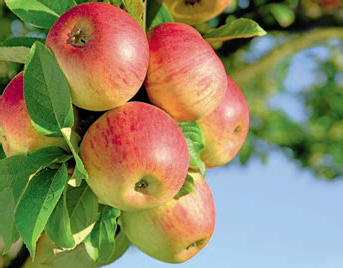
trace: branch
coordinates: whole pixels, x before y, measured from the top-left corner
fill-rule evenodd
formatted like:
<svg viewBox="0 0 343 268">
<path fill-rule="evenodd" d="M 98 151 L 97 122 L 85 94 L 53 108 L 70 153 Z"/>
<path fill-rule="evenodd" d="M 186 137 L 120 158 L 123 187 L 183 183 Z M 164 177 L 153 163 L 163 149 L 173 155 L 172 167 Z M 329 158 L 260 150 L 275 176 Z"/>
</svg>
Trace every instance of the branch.
<svg viewBox="0 0 343 268">
<path fill-rule="evenodd" d="M 281 45 L 275 48 L 265 56 L 257 62 L 253 64 L 248 64 L 241 68 L 229 72 L 230 76 L 240 88 L 244 89 L 246 84 L 253 80 L 256 76 L 268 71 L 274 67 L 278 63 L 283 60 L 287 57 L 291 58 L 294 54 L 304 49 L 312 47 L 316 45 L 327 41 L 334 38 L 343 40 L 343 27 L 332 27 L 328 28 L 323 28 L 317 29 L 298 35 Z"/>
</svg>

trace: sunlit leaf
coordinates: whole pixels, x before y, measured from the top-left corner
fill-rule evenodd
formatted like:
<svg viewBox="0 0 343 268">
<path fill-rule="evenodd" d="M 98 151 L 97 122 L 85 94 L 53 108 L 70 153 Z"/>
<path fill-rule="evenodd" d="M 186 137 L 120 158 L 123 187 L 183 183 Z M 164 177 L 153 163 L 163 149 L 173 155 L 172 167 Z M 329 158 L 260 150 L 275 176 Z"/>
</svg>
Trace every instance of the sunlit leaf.
<svg viewBox="0 0 343 268">
<path fill-rule="evenodd" d="M 249 38 L 257 36 L 262 36 L 266 34 L 266 32 L 254 21 L 249 19 L 243 18 L 238 19 L 234 20 L 227 24 L 223 25 L 218 28 L 211 31 L 203 36 L 203 37 L 207 42 L 212 43 L 225 41 L 240 38 Z"/>
</svg>

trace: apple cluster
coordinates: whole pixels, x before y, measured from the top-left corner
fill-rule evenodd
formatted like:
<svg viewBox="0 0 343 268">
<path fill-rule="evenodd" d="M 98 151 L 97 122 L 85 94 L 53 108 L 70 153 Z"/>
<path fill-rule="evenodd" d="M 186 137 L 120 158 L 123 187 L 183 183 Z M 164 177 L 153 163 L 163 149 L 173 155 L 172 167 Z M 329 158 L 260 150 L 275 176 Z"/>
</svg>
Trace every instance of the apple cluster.
<svg viewBox="0 0 343 268">
<path fill-rule="evenodd" d="M 86 181 L 102 203 L 122 210 L 120 224 L 131 243 L 150 256 L 162 261 L 173 263 L 184 262 L 200 251 L 210 239 L 214 231 L 215 219 L 214 201 L 209 187 L 196 166 L 190 166 L 189 144 L 179 126 L 180 122 L 196 122 L 200 128 L 204 142 L 200 157 L 206 168 L 210 168 L 225 165 L 237 154 L 248 132 L 249 114 L 247 105 L 243 95 L 227 74 L 221 61 L 212 48 L 192 26 L 178 22 L 163 23 L 151 29 L 147 34 L 129 14 L 120 8 L 105 3 L 91 2 L 73 7 L 59 18 L 48 33 L 45 45 L 50 49 L 60 66 L 68 82 L 75 110 L 83 110 L 102 114 L 83 132 L 79 153 L 88 174 Z M 7 157 L 14 155 L 31 153 L 41 148 L 54 145 L 68 148 L 63 138 L 43 136 L 34 129 L 26 109 L 23 93 L 23 78 L 26 74 L 21 72 L 10 82 L 0 99 L 0 122 L 1 142 Z M 181 196 L 178 194 L 188 176 L 193 177 L 194 191 Z M 139 98 L 143 90 L 145 98 Z"/>
</svg>

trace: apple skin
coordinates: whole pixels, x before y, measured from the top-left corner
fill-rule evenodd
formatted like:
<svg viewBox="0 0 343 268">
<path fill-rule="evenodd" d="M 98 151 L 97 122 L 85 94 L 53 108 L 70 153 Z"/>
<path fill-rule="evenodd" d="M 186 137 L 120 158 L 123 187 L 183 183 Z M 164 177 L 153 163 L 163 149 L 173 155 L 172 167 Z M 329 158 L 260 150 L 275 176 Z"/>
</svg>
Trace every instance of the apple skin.
<svg viewBox="0 0 343 268">
<path fill-rule="evenodd" d="M 159 207 L 147 210 L 135 212 L 122 212 L 121 219 L 122 228 L 133 245 L 148 255 L 161 261 L 172 263 L 180 263 L 186 261 L 198 253 L 209 241 L 213 233 L 215 225 L 215 209 L 213 197 L 210 189 L 206 182 L 200 174 L 194 172 L 189 174 L 194 178 L 195 191 L 179 198 L 175 198 L 163 205 Z"/>
<path fill-rule="evenodd" d="M 168 9 L 176 21 L 188 24 L 198 24 L 209 20 L 213 18 L 222 13 L 227 6 L 232 0 L 162 0 L 163 3 L 165 3 Z"/>
<path fill-rule="evenodd" d="M 122 210 L 137 210 L 155 207 L 167 202 L 175 196 L 182 186 L 187 174 L 189 159 L 187 144 L 181 130 L 175 121 L 164 111 L 150 104 L 139 102 L 130 102 L 120 107 L 108 111 L 90 126 L 81 143 L 80 152 L 82 160 L 89 175 L 87 181 L 93 191 L 103 203 Z"/>
<path fill-rule="evenodd" d="M 73 104 L 86 110 L 101 111 L 108 110 L 124 104 L 135 95 L 143 83 L 147 71 L 149 54 L 147 37 L 136 21 L 127 13 L 119 8 L 106 3 L 94 2 L 88 2 L 74 7 L 62 15 L 55 23 L 49 32 L 46 41 L 46 45 L 54 54 L 70 85 Z"/>
<path fill-rule="evenodd" d="M 59 146 L 67 150 L 68 147 L 63 137 L 48 137 L 41 134 L 33 128 L 31 121 L 26 108 L 23 93 L 23 72 L 19 72 L 10 82 L 5 89 L 2 96 L 0 98 L 0 139 L 5 153 L 7 157 L 15 155 L 31 153 L 42 148 L 50 146 Z"/>
<path fill-rule="evenodd" d="M 202 131 L 205 145 L 201 152 L 200 158 L 204 162 L 206 167 L 208 168 L 225 165 L 237 154 L 243 144 L 248 132 L 249 126 L 249 112 L 247 103 L 242 93 L 228 75 L 227 78 L 227 87 L 225 96 L 218 106 L 212 113 L 205 117 L 197 121 Z"/>
<path fill-rule="evenodd" d="M 180 23 L 165 23 L 157 26 L 149 31 L 148 35 L 150 56 L 149 59 L 149 65 L 145 82 L 146 91 L 151 102 L 171 115 L 176 121 L 181 122 L 194 121 L 205 116 L 213 111 L 225 94 L 226 82 L 226 73 L 223 64 L 212 48 L 202 37 L 199 32 L 192 27 L 188 25 Z"/>
</svg>

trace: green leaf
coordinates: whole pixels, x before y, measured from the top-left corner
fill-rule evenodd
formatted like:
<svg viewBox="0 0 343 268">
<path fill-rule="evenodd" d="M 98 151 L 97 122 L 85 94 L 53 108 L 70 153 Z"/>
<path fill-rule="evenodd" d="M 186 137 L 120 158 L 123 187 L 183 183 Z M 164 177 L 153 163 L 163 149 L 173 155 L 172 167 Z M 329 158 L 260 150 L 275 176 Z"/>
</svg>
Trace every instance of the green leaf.
<svg viewBox="0 0 343 268">
<path fill-rule="evenodd" d="M 59 17 L 61 15 L 66 11 L 77 4 L 74 0 L 61 0 L 57 1 L 45 0 L 4 0 L 8 8 L 22 20 L 33 25 L 37 27 L 45 28 L 49 29 Z"/>
<path fill-rule="evenodd" d="M 180 122 L 182 123 L 178 123 L 185 137 L 187 143 L 189 154 L 189 166 L 194 169 L 199 169 L 202 175 L 204 176 L 205 174 L 205 165 L 201 159 L 200 158 L 200 153 L 204 146 L 204 141 L 202 133 L 200 128 L 197 122 Z"/>
<path fill-rule="evenodd" d="M 92 224 L 96 222 L 98 214 L 98 199 L 84 180 L 83 181 L 80 187 L 74 187 L 68 186 L 68 190 L 66 198 L 68 211 L 70 218 L 71 230 L 73 234 L 78 233 L 86 228 Z"/>
<path fill-rule="evenodd" d="M 66 141 L 74 157 L 75 163 L 76 163 L 74 171 L 72 176 L 71 179 L 75 179 L 78 180 L 82 179 L 86 179 L 88 176 L 82 161 L 78 154 L 76 150 L 77 146 L 78 138 L 80 137 L 75 137 L 77 134 L 70 128 L 65 128 L 61 130 L 62 134 Z"/>
<path fill-rule="evenodd" d="M 142 17 L 144 9 L 143 1 L 141 0 L 122 0 L 122 2 L 124 5 L 127 11 L 137 22 L 142 28 L 143 29 L 144 29 L 143 24 Z"/>
<path fill-rule="evenodd" d="M 6 155 L 3 149 L 3 147 L 1 143 L 0 146 L 0 160 L 6 158 Z"/>
<path fill-rule="evenodd" d="M 293 23 L 295 19 L 295 14 L 293 10 L 288 6 L 282 3 L 274 3 L 267 5 L 267 6 L 270 10 L 272 14 L 280 25 L 283 27 L 287 27 Z"/>
<path fill-rule="evenodd" d="M 95 262 L 89 257 L 83 243 L 74 248 L 60 251 L 56 249 L 56 247 L 49 238 L 49 237 L 44 234 L 43 233 L 37 244 L 36 251 L 36 255 L 35 259 L 33 263 L 30 262 L 27 268 L 58 268 L 65 267 L 67 268 L 72 267 L 79 268 L 77 267 L 92 268 L 96 268 Z"/>
<path fill-rule="evenodd" d="M 122 5 L 122 0 L 108 0 L 105 2 L 109 2 L 107 3 L 114 5 L 118 7 L 120 7 L 121 3 Z"/>
<path fill-rule="evenodd" d="M 257 23 L 252 20 L 244 18 L 241 18 L 234 20 L 229 23 L 219 27 L 219 28 L 213 30 L 203 36 L 206 41 L 211 44 L 213 43 L 225 41 L 240 38 L 250 38 L 256 36 L 262 36 L 266 34 L 266 33 Z"/>
<path fill-rule="evenodd" d="M 33 126 L 42 134 L 48 136 L 62 136 L 61 129 L 73 126 L 73 113 L 71 97 L 68 84 L 66 79 L 55 58 L 48 48 L 39 42 L 35 42 L 31 50 L 24 69 L 24 96 L 29 116 L 33 122 Z"/>
<path fill-rule="evenodd" d="M 255 146 L 251 132 L 250 134 L 249 132 L 238 154 L 238 156 L 239 160 L 242 165 L 246 165 L 254 152 Z"/>
<path fill-rule="evenodd" d="M 15 205 L 13 197 L 11 187 L 7 187 L 0 191 L 0 217 L 1 221 L 0 228 L 0 237 L 2 237 L 5 248 L 3 252 L 1 253 L 6 254 L 10 249 L 11 245 L 19 239 L 19 235 L 18 233 L 15 225 L 14 212 Z"/>
<path fill-rule="evenodd" d="M 17 207 L 15 215 L 15 221 L 19 232 L 24 241 L 24 242 L 28 249 L 32 258 L 34 259 L 36 243 L 61 195 L 68 178 L 67 168 L 65 164 L 61 164 L 61 166 L 58 170 L 54 169 L 45 169 L 36 174 L 31 180 L 24 194 Z"/>
<path fill-rule="evenodd" d="M 22 47 L 31 48 L 36 41 L 40 42 L 40 43 L 44 44 L 46 39 L 42 38 L 28 37 L 11 37 L 3 42 L 2 45 L 6 47 Z"/>
<path fill-rule="evenodd" d="M 100 261 L 104 262 L 108 261 L 113 254 L 115 249 L 115 235 L 117 228 L 117 219 L 120 215 L 120 210 L 109 206 L 104 205 L 100 205 L 99 208 L 100 215 L 92 231 L 88 237 L 85 242 L 86 249 L 91 257 L 94 261 L 100 260 Z"/>
<path fill-rule="evenodd" d="M 20 63 L 24 64 L 25 63 L 30 51 L 30 49 L 26 47 L 0 47 L 0 61 L 7 61 Z"/>
<path fill-rule="evenodd" d="M 163 2 L 162 4 L 160 0 L 149 0 L 147 3 L 147 10 L 146 25 L 147 31 L 149 31 L 153 28 L 160 24 L 161 24 L 174 21 L 173 17 L 168 10 L 165 4 Z"/>
<path fill-rule="evenodd" d="M 179 198 L 190 193 L 194 192 L 195 190 L 193 177 L 191 175 L 187 174 L 185 181 L 182 187 L 174 198 Z"/>
<path fill-rule="evenodd" d="M 58 268 L 65 267 L 67 268 L 72 267 L 79 268 L 77 267 L 92 268 L 96 268 L 97 266 L 93 260 L 90 257 L 85 249 L 85 245 L 84 244 L 80 244 L 75 248 L 71 250 L 67 250 L 62 252 L 55 255 L 50 255 L 44 262 L 44 266 L 41 267 Z M 36 266 L 39 267 L 41 266 Z"/>
<path fill-rule="evenodd" d="M 66 194 L 63 193 L 57 204 L 48 221 L 45 228 L 45 232 L 52 241 L 58 246 L 64 248 L 72 248 L 75 244 L 71 231 L 69 215 L 66 203 Z"/>
<path fill-rule="evenodd" d="M 13 195 L 16 205 L 19 202 L 26 188 L 29 181 L 30 176 L 31 176 L 40 170 L 54 163 L 62 163 L 67 161 L 71 157 L 62 148 L 54 146 L 50 146 L 39 150 L 25 157 L 24 162 L 22 159 L 21 165 L 14 168 L 12 167 L 13 178 L 11 178 L 12 183 Z"/>
<path fill-rule="evenodd" d="M 11 157 L 2 159 L 0 161 L 0 172 L 1 176 L 0 183 L 0 192 L 4 190 L 4 189 L 8 187 L 12 187 L 12 186 L 19 171 L 25 161 L 27 157 L 28 156 L 20 155 L 16 155 Z"/>
<path fill-rule="evenodd" d="M 96 262 L 96 263 L 98 266 L 102 266 L 107 265 L 113 262 L 119 258 L 126 252 L 129 247 L 131 243 L 127 237 L 122 229 L 118 229 L 117 227 L 115 238 L 115 247 L 112 256 L 106 261 L 105 262 L 100 260 L 99 258 Z"/>
</svg>

